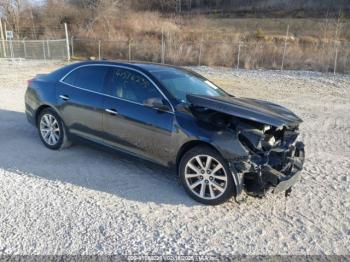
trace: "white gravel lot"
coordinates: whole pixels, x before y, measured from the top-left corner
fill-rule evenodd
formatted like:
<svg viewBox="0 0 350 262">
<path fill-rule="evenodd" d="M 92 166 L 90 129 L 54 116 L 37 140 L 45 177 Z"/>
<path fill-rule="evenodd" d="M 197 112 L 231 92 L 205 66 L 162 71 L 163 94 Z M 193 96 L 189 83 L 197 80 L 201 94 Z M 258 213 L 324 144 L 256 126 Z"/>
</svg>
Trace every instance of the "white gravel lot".
<svg viewBox="0 0 350 262">
<path fill-rule="evenodd" d="M 303 72 L 241 71 L 226 69 L 194 68 L 235 95 L 260 98 L 282 104 L 292 109 L 304 119 L 301 129 L 307 157 L 301 181 L 295 186 L 290 197 L 286 199 L 283 195 L 271 195 L 262 199 L 249 198 L 239 205 L 233 201 L 214 207 L 204 206 L 192 201 L 178 184 L 174 174 L 165 169 L 138 160 L 84 145 L 75 145 L 68 149 L 57 152 L 46 149 L 41 143 L 35 129 L 26 120 L 24 113 L 24 96 L 26 81 L 38 73 L 46 73 L 58 67 L 60 63 L 47 64 L 36 62 L 11 63 L 2 61 L 0 65 L 0 254 L 183 254 L 206 255 L 257 254 L 350 254 L 350 76 Z"/>
</svg>

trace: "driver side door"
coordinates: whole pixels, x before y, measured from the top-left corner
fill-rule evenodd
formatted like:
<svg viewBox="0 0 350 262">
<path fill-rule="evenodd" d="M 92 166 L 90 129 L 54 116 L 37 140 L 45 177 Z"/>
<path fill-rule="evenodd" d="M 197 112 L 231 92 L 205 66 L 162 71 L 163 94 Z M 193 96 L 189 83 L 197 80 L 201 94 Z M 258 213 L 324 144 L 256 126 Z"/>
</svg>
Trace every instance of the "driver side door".
<svg viewBox="0 0 350 262">
<path fill-rule="evenodd" d="M 130 69 L 115 67 L 111 67 L 105 82 L 104 92 L 106 95 L 103 100 L 103 105 L 105 109 L 103 113 L 102 123 L 104 135 L 106 142 L 112 146 L 129 152 L 162 164 L 167 163 L 172 142 L 174 115 L 169 104 L 169 110 L 159 110 L 146 105 L 146 101 L 154 98 L 161 99 L 164 103 L 168 103 L 159 91 L 147 77 L 137 71 Z"/>
</svg>

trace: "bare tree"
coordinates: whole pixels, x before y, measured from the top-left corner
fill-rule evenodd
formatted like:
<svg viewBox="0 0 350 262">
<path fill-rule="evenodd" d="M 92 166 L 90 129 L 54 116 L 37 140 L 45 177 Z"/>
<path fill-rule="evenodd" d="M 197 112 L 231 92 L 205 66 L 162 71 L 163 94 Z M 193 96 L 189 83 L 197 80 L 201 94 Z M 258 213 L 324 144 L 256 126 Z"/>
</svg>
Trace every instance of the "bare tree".
<svg viewBox="0 0 350 262">
<path fill-rule="evenodd" d="M 23 10 L 26 4 L 27 4 L 25 0 L 0 0 L 0 8 L 6 22 L 10 27 L 16 33 L 17 37 L 20 37 L 21 21 L 21 13 Z"/>
<path fill-rule="evenodd" d="M 183 12 L 182 11 L 182 0 L 177 0 L 176 3 L 176 11 L 179 13 Z"/>
<path fill-rule="evenodd" d="M 329 18 L 328 15 L 329 17 L 329 12 L 327 11 L 326 15 L 323 21 L 322 22 L 320 27 L 322 36 L 323 44 L 326 40 L 327 42 L 329 38 L 330 22 Z"/>
<path fill-rule="evenodd" d="M 339 41 L 340 39 L 341 33 L 342 35 L 342 30 L 344 26 L 345 22 L 345 15 L 342 9 L 340 9 L 339 12 L 338 16 L 335 22 L 335 26 L 334 41 Z"/>
</svg>

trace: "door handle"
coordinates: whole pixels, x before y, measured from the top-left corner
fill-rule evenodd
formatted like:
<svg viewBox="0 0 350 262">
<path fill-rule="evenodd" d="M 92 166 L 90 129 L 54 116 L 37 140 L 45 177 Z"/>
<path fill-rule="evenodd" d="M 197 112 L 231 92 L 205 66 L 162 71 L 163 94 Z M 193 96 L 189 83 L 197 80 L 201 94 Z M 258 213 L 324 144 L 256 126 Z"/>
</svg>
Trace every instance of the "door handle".
<svg viewBox="0 0 350 262">
<path fill-rule="evenodd" d="M 105 109 L 105 111 L 112 115 L 118 115 L 118 114 L 117 110 L 113 109 Z"/>
<path fill-rule="evenodd" d="M 62 100 L 67 101 L 70 99 L 68 96 L 64 95 L 61 95 L 59 96 Z"/>
</svg>

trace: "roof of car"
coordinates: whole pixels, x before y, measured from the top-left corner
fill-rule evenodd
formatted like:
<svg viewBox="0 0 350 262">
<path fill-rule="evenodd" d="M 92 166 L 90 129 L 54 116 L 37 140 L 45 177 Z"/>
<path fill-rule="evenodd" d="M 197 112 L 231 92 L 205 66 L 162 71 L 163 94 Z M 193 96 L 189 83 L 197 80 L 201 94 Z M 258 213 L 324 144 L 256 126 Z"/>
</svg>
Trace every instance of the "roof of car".
<svg viewBox="0 0 350 262">
<path fill-rule="evenodd" d="M 89 61 L 84 61 L 76 63 L 74 64 L 78 66 L 80 65 L 97 64 L 119 65 L 127 66 L 132 68 L 145 70 L 149 72 L 156 71 L 174 69 L 179 69 L 181 68 L 175 66 L 164 64 L 153 63 L 136 61 L 127 61 L 107 60 L 87 60 Z"/>
<path fill-rule="evenodd" d="M 87 60 L 85 61 L 81 61 L 69 64 L 50 73 L 48 76 L 49 77 L 56 80 L 60 80 L 72 71 L 77 68 L 86 65 L 107 65 L 124 66 L 129 68 L 138 70 L 149 75 L 153 78 L 155 73 L 163 72 L 180 71 L 188 73 L 201 77 L 198 73 L 190 69 L 171 65 L 146 62 L 134 61 L 128 61 L 106 60 Z"/>
</svg>

